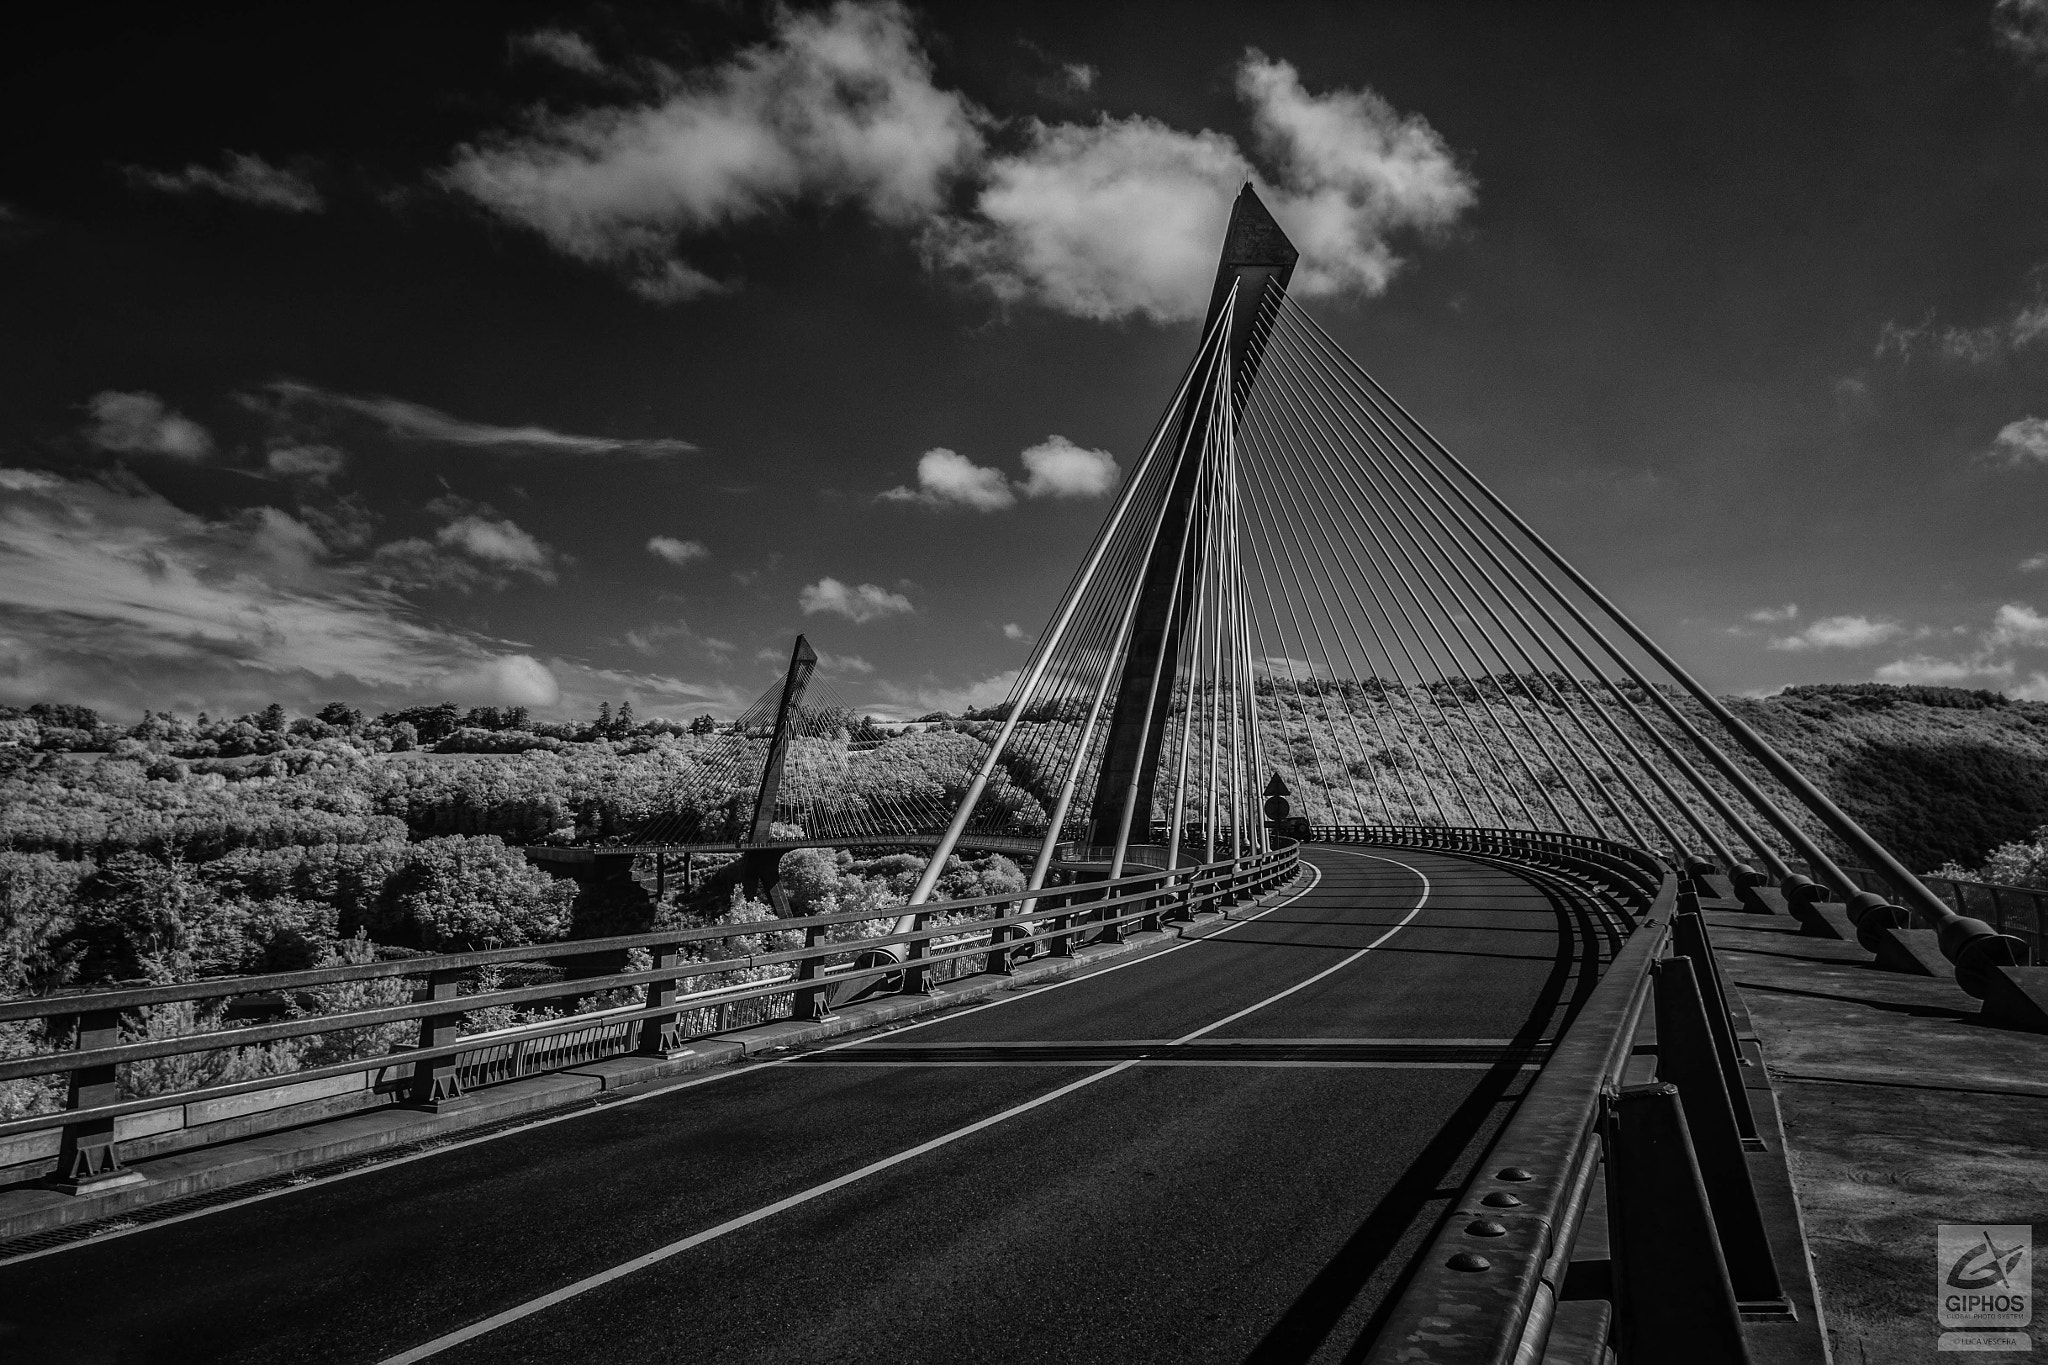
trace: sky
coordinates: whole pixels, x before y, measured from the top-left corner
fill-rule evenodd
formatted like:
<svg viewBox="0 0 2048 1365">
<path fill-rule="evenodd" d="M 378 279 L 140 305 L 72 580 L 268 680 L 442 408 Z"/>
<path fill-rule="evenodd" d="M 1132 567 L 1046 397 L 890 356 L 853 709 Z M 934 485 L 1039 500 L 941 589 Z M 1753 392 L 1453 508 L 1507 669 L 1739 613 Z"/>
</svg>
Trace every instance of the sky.
<svg viewBox="0 0 2048 1365">
<path fill-rule="evenodd" d="M 733 714 L 775 678 L 801 630 L 843 697 L 895 717 L 998 700 L 1027 656 L 1193 349 L 1230 200 L 1251 179 L 1304 254 L 1292 292 L 1358 359 L 1711 687 L 1756 694 L 1807 681 L 1938 682 L 2048 700 L 2048 0 L 1936 4 L 1797 5 L 496 5 L 198 8 L 174 15 L 76 3 L 17 33 L 0 60 L 10 155 L 0 167 L 0 700 L 237 713 L 265 703 L 522 705 L 554 717 L 630 700 L 640 715 Z"/>
</svg>

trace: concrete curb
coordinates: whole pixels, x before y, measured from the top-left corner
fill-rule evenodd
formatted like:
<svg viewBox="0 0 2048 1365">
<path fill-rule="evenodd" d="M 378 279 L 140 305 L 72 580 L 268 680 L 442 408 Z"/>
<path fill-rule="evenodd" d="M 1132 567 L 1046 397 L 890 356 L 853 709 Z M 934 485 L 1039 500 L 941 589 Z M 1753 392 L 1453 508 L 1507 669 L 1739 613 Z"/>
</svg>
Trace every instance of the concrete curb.
<svg viewBox="0 0 2048 1365">
<path fill-rule="evenodd" d="M 829 1019 L 813 1022 L 778 1021 L 698 1040 L 666 1057 L 621 1056 L 514 1080 L 468 1094 L 432 1113 L 396 1105 L 132 1163 L 144 1180 L 76 1195 L 36 1185 L 0 1190 L 0 1245 L 25 1236 L 133 1213 L 154 1205 L 286 1175 L 335 1161 L 437 1140 L 458 1140 L 466 1132 L 530 1114 L 536 1116 L 631 1088 L 644 1089 L 689 1074 L 935 1012 L 1074 974 L 1103 960 L 1156 948 L 1233 917 L 1229 912 L 1208 911 L 1162 930 L 1129 934 L 1121 943 L 1080 946 L 1070 956 L 1033 958 L 1006 975 L 980 974 L 940 984 L 926 994 L 889 996 L 847 1005 Z M 1255 907 L 1301 888 L 1306 876 L 1299 872 L 1289 883 L 1238 909 Z"/>
</svg>

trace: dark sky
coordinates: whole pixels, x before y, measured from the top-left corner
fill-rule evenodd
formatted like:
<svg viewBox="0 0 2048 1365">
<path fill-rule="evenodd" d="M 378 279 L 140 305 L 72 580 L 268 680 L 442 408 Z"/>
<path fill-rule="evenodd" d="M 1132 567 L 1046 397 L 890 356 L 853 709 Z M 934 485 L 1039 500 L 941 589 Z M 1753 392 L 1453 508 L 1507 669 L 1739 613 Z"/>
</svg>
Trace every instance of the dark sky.
<svg viewBox="0 0 2048 1365">
<path fill-rule="evenodd" d="M 2048 8 L 1958 5 L 1242 5 L 235 7 L 147 18 L 81 4 L 8 44 L 0 89 L 11 134 L 0 194 L 0 698 L 237 712 L 270 700 L 523 702 L 554 713 L 630 698 L 643 713 L 729 712 L 769 681 L 799 629 L 825 652 L 843 693 L 898 715 L 1000 694 L 1106 511 L 1104 454 L 1127 469 L 1190 351 L 1228 195 L 1251 173 L 1309 257 L 1295 292 L 1367 367 L 1715 687 L 1748 691 L 1825 678 L 1949 682 L 2048 697 Z"/>
</svg>

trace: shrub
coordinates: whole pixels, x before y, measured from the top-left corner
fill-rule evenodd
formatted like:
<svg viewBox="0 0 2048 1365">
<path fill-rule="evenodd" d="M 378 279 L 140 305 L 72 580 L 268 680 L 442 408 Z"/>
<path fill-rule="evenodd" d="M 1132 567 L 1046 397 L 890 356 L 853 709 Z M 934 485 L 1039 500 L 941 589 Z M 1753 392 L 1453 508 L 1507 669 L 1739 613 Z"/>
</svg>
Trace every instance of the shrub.
<svg viewBox="0 0 2048 1365">
<path fill-rule="evenodd" d="M 577 890 L 574 882 L 552 878 L 496 837 L 434 837 L 408 847 L 406 863 L 388 885 L 383 901 L 386 914 L 378 939 L 436 951 L 462 951 L 491 946 L 511 946 L 557 940 L 566 935 Z"/>
</svg>

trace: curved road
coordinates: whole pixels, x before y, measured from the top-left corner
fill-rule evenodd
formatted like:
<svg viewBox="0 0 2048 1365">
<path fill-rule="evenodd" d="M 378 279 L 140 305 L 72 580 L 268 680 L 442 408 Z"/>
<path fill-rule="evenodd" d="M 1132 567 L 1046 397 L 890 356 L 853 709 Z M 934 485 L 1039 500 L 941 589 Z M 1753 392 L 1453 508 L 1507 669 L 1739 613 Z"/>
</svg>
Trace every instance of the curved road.
<svg viewBox="0 0 2048 1365">
<path fill-rule="evenodd" d="M 190 1219 L 98 1239 L 0 1268 L 0 1358 L 27 1361 L 553 1362 L 1347 1360 L 1371 1337 L 1375 1314 L 1613 948 L 1614 929 L 1593 907 L 1503 868 L 1439 854 L 1320 846 L 1305 850 L 1315 884 L 1240 910 L 1230 924 L 924 1021 L 714 1073 L 599 1108 Z"/>
</svg>

